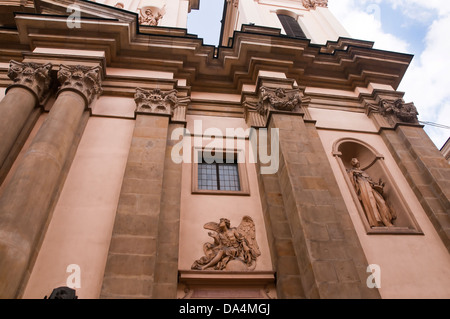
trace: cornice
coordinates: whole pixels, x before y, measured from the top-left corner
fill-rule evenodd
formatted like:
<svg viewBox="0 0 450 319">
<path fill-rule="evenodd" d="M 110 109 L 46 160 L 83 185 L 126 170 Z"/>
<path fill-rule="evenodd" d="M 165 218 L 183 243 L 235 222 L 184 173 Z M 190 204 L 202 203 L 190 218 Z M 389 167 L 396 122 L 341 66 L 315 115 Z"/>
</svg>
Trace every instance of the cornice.
<svg viewBox="0 0 450 319">
<path fill-rule="evenodd" d="M 299 85 L 348 90 L 366 86 L 372 82 L 389 85 L 397 88 L 412 59 L 412 55 L 372 49 L 373 42 L 344 38 L 329 42 L 325 45 L 312 45 L 309 40 L 293 39 L 279 34 L 276 30 L 254 26 L 244 26 L 241 31 L 236 31 L 229 47 L 216 48 L 202 44 L 202 40 L 186 33 L 184 29 L 158 28 L 142 28 L 148 33 L 143 33 L 136 29 L 137 15 L 134 19 L 129 19 L 133 14 L 125 14 L 114 8 L 102 8 L 104 12 L 118 11 L 128 19 L 116 19 L 82 18 L 82 29 L 68 29 L 65 16 L 16 13 L 17 31 L 6 33 L 0 32 L 0 48 L 7 38 L 14 41 L 8 43 L 9 57 L 24 52 L 24 47 L 28 47 L 31 52 L 37 47 L 58 48 L 105 51 L 105 63 L 107 67 L 130 67 L 151 70 L 172 72 L 176 78 L 186 79 L 189 85 L 195 90 L 240 93 L 242 85 L 255 83 L 259 70 L 268 70 L 285 73 L 287 77 L 295 79 Z"/>
</svg>

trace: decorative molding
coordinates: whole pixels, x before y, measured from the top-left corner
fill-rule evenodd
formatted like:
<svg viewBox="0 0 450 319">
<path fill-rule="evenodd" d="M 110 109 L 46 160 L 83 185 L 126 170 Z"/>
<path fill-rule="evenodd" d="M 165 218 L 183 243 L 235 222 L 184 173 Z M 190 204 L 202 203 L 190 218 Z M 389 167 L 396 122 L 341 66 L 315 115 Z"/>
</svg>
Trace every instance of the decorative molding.
<svg viewBox="0 0 450 319">
<path fill-rule="evenodd" d="M 229 5 L 231 4 L 233 7 L 237 8 L 239 5 L 239 0 L 226 0 L 228 6 Z"/>
<path fill-rule="evenodd" d="M 39 64 L 30 62 L 17 62 L 11 59 L 10 63 L 10 67 L 8 71 L 8 77 L 15 82 L 6 89 L 8 90 L 13 87 L 23 87 L 32 91 L 36 97 L 37 101 L 41 104 L 43 103 L 50 88 L 51 83 L 51 79 L 50 72 L 52 68 L 52 63 L 43 64 Z"/>
<path fill-rule="evenodd" d="M 367 102 L 366 105 L 368 114 L 373 113 L 378 113 L 385 117 L 391 125 L 397 124 L 398 122 L 414 124 L 419 124 L 418 117 L 418 112 L 413 102 L 407 103 L 402 99 L 400 98 L 395 100 L 381 99 L 378 105 L 375 105 Z"/>
<path fill-rule="evenodd" d="M 315 9 L 318 7 L 328 7 L 328 0 L 302 0 L 302 2 L 303 6 L 307 9 Z"/>
<path fill-rule="evenodd" d="M 144 8 L 138 9 L 139 15 L 139 24 L 142 25 L 153 26 L 157 26 L 159 22 L 159 20 L 163 18 L 165 12 L 164 11 L 164 6 L 161 10 L 155 7 L 146 7 Z"/>
<path fill-rule="evenodd" d="M 290 89 L 279 87 L 275 88 L 263 85 L 259 87 L 258 94 L 258 100 L 256 101 L 249 99 L 245 99 L 243 103 L 245 110 L 245 118 L 252 126 L 261 127 L 266 127 L 271 112 L 280 112 L 304 114 L 302 107 L 303 100 L 309 102 L 309 99 L 302 98 L 302 93 L 298 88 Z"/>
<path fill-rule="evenodd" d="M 170 116 L 172 121 L 177 122 L 186 122 L 186 112 L 187 106 L 190 101 L 190 97 L 178 97 L 177 95 L 178 91 L 174 89 L 167 91 L 162 91 L 159 89 L 147 90 L 140 88 L 136 88 L 134 99 L 136 103 L 136 113 L 147 114 L 161 114 Z"/>
<path fill-rule="evenodd" d="M 296 107 L 301 106 L 301 97 L 298 89 L 290 89 L 278 88 L 274 89 L 266 86 L 261 86 L 259 92 L 260 99 L 257 105 L 257 111 L 262 115 L 266 115 L 269 110 L 286 111 L 292 112 Z"/>
<path fill-rule="evenodd" d="M 91 104 L 93 100 L 99 96 L 103 91 L 101 85 L 101 66 L 92 67 L 80 65 L 69 66 L 65 65 L 61 65 L 57 76 L 58 80 L 61 84 L 58 94 L 63 91 L 70 90 L 80 93 L 85 99 L 87 108 Z"/>
<path fill-rule="evenodd" d="M 255 269 L 257 257 L 261 255 L 256 239 L 255 225 L 253 219 L 249 216 L 244 216 L 241 221 L 239 227 L 231 227 L 229 219 L 221 218 L 219 223 L 211 222 L 205 224 L 203 228 L 214 231 L 207 234 L 214 239 L 214 243 L 207 242 L 203 246 L 204 256 L 194 262 L 190 269 L 197 270 L 214 270 L 237 271 L 251 271 Z"/>
</svg>

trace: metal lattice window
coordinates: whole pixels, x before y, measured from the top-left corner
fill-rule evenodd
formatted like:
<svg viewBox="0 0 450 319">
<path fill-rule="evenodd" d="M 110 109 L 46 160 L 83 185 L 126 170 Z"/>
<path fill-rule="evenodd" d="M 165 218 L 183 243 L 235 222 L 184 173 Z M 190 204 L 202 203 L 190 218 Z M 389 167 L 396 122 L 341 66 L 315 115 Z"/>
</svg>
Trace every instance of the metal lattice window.
<svg viewBox="0 0 450 319">
<path fill-rule="evenodd" d="M 198 188 L 201 190 L 213 190 L 236 191 L 240 191 L 240 185 L 239 178 L 238 165 L 236 160 L 231 163 L 208 163 L 203 160 L 198 165 Z"/>
<path fill-rule="evenodd" d="M 278 17 L 282 25 L 284 30 L 288 36 L 297 38 L 306 39 L 307 39 L 306 35 L 305 34 L 301 28 L 297 20 L 291 16 L 282 14 L 278 14 Z"/>
</svg>

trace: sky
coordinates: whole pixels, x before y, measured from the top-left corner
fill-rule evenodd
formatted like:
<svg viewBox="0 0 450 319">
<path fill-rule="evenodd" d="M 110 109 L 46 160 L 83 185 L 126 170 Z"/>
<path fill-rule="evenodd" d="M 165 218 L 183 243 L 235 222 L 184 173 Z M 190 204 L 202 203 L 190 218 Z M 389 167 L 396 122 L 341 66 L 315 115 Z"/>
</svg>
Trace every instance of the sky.
<svg viewBox="0 0 450 319">
<path fill-rule="evenodd" d="M 384 50 L 412 54 L 414 58 L 406 73 L 398 90 L 406 93 L 404 97 L 406 102 L 413 102 L 418 110 L 421 123 L 436 123 L 441 127 L 425 124 L 425 130 L 438 148 L 440 149 L 450 136 L 450 40 L 450 1 L 446 0 L 328 0 L 329 9 L 345 28 L 352 38 L 374 42 L 374 48 Z M 201 0 L 200 5 L 200 10 L 192 10 L 188 18 L 188 32 L 197 35 L 204 40 L 204 44 L 217 45 L 219 39 L 221 22 L 223 10 L 223 0 Z"/>
</svg>

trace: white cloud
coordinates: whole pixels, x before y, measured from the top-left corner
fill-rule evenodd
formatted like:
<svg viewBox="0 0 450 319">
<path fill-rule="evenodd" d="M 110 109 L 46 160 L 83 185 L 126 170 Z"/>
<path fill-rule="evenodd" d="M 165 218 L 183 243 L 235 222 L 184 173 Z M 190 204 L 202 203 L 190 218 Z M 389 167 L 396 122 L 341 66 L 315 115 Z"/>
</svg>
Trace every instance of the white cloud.
<svg viewBox="0 0 450 319">
<path fill-rule="evenodd" d="M 409 43 L 406 41 L 394 35 L 383 30 L 381 20 L 381 8 L 380 6 L 381 0 L 376 0 L 372 1 L 366 0 L 332 0 L 328 3 L 330 9 L 348 32 L 354 38 L 362 40 L 375 41 L 374 48 L 400 52 L 409 52 Z"/>
<path fill-rule="evenodd" d="M 420 114 L 418 120 L 437 123 L 450 126 L 450 69 L 450 59 L 447 58 L 450 51 L 450 44 L 448 40 L 450 29 L 450 1 L 432 0 L 329 0 L 329 8 L 350 34 L 354 38 L 376 42 L 374 48 L 409 53 L 409 42 L 394 35 L 395 30 L 390 31 L 384 29 L 380 21 L 381 12 L 381 4 L 386 4 L 400 12 L 411 21 L 411 25 L 418 24 L 427 28 L 427 34 L 424 40 L 424 51 L 415 56 L 398 90 L 405 92 L 405 100 L 414 102 Z M 450 130 L 426 126 L 426 131 L 437 147 L 441 147 L 450 135 Z"/>
</svg>

